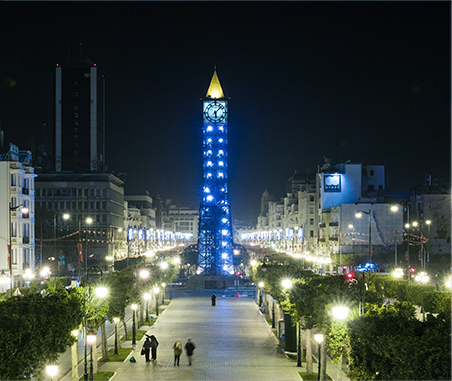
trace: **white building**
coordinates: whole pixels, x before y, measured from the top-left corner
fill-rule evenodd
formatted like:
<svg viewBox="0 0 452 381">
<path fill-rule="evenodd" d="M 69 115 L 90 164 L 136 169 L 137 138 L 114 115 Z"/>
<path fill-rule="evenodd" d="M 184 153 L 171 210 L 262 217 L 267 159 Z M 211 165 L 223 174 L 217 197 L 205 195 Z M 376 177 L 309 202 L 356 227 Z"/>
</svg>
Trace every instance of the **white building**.
<svg viewBox="0 0 452 381">
<path fill-rule="evenodd" d="M 0 291 L 4 292 L 10 288 L 11 280 L 10 276 L 12 275 L 12 285 L 17 288 L 24 279 L 23 275 L 26 269 L 35 270 L 35 220 L 34 185 L 34 169 L 31 165 L 31 151 L 19 151 L 17 146 L 11 144 L 9 152 L 0 160 L 0 260 L 1 280 Z M 9 245 L 11 245 L 11 259 L 9 259 Z"/>
</svg>

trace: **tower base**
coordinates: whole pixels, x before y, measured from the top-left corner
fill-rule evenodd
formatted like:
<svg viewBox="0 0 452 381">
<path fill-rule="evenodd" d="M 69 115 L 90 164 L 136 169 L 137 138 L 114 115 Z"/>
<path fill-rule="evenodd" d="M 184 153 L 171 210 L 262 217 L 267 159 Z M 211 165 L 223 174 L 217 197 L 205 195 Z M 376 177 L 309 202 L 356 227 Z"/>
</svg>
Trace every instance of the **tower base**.
<svg viewBox="0 0 452 381">
<path fill-rule="evenodd" d="M 196 289 L 225 289 L 234 287 L 238 285 L 237 283 L 242 281 L 233 275 L 229 276 L 213 276 L 195 275 L 190 277 L 187 281 L 186 286 L 187 288 Z"/>
</svg>

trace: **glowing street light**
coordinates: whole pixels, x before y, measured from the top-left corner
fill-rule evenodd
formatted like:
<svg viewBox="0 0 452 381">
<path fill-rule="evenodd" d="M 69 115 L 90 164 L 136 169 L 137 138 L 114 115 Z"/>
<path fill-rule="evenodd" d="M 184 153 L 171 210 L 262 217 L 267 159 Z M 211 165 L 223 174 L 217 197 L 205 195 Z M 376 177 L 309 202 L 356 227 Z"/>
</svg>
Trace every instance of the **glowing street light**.
<svg viewBox="0 0 452 381">
<path fill-rule="evenodd" d="M 422 271 L 415 277 L 415 280 L 419 282 L 420 283 L 424 284 L 428 283 L 429 279 L 429 277 L 426 272 Z"/>
<path fill-rule="evenodd" d="M 403 278 L 403 269 L 401 268 L 396 268 L 393 273 L 392 275 L 396 278 Z"/>
<path fill-rule="evenodd" d="M 289 279 L 284 279 L 282 282 L 283 289 L 284 288 L 288 288 L 292 287 L 292 283 L 293 284 L 291 280 Z"/>
<path fill-rule="evenodd" d="M 336 319 L 341 320 L 343 320 L 347 318 L 349 314 L 349 308 L 344 306 L 337 306 L 332 309 L 333 315 Z"/>
<path fill-rule="evenodd" d="M 52 381 L 58 372 L 58 365 L 47 365 L 46 370 L 47 373 L 50 377 Z"/>
</svg>

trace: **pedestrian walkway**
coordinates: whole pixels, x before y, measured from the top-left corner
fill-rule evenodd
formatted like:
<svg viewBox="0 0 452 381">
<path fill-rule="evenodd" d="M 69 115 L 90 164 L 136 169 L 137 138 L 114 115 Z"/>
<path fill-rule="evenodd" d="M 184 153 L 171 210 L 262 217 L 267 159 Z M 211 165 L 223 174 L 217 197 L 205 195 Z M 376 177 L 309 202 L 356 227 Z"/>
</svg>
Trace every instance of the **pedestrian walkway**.
<svg viewBox="0 0 452 381">
<path fill-rule="evenodd" d="M 137 360 L 135 364 L 127 360 L 121 363 L 115 362 L 99 363 L 98 372 L 109 371 L 116 372 L 111 381 L 136 380 L 246 380 L 278 381 L 301 380 L 295 363 L 289 360 L 278 348 L 273 333 L 251 298 L 218 295 L 216 307 L 212 307 L 209 293 L 194 296 L 183 292 L 175 298 L 148 333 L 155 335 L 160 343 L 157 354 L 157 361 L 146 362 L 140 352 L 143 341 L 137 343 L 132 354 Z M 182 340 L 183 346 L 189 337 L 196 345 L 192 366 L 188 366 L 187 356 L 183 353 L 179 367 L 175 367 L 172 346 L 175 340 Z"/>
</svg>

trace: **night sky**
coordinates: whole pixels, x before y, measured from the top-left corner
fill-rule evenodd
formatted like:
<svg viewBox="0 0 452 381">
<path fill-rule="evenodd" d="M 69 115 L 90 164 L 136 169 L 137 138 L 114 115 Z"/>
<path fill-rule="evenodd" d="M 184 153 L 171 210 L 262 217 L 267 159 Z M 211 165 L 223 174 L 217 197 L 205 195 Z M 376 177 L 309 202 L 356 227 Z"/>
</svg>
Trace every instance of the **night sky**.
<svg viewBox="0 0 452 381">
<path fill-rule="evenodd" d="M 409 190 L 423 184 L 426 173 L 442 183 L 450 179 L 450 35 L 450 2 L 166 2 L 44 2 L 0 2 L 0 119 L 6 142 L 31 150 L 46 132 L 48 139 L 53 140 L 54 118 L 54 67 L 69 56 L 78 57 L 82 41 L 82 55 L 91 59 L 106 78 L 107 163 L 110 171 L 125 173 L 125 194 L 157 194 L 178 204 L 199 206 L 202 170 L 201 115 L 201 98 L 205 96 L 215 66 L 224 92 L 229 98 L 229 183 L 232 217 L 255 222 L 260 209 L 260 198 L 266 188 L 276 197 L 284 196 L 285 182 L 295 172 L 315 171 L 328 157 L 334 164 L 349 160 L 369 164 L 385 165 L 390 190 Z"/>
</svg>

